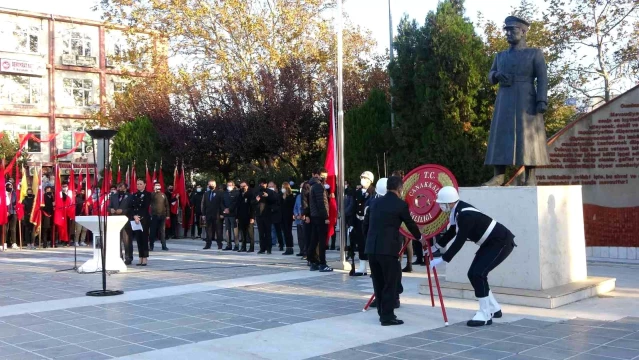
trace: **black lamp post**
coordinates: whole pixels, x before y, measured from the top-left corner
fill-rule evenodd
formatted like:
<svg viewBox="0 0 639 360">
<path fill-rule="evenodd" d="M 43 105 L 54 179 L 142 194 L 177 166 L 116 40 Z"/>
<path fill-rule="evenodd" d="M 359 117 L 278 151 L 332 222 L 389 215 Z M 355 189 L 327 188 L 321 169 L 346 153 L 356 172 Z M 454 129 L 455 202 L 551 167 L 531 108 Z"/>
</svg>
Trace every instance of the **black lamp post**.
<svg viewBox="0 0 639 360">
<path fill-rule="evenodd" d="M 98 195 L 98 220 L 100 236 L 102 271 L 102 289 L 87 292 L 86 296 L 109 296 L 120 295 L 124 293 L 122 290 L 106 290 L 106 255 L 107 243 L 106 239 L 107 227 L 107 213 L 100 214 L 100 208 L 101 206 Z M 103 149 L 102 158 L 105 171 L 110 168 L 109 160 L 109 147 L 110 139 L 114 137 L 117 133 L 117 130 L 107 129 L 94 129 L 87 131 L 94 143 L 94 153 L 93 151 L 94 162 L 97 166 L 96 157 L 96 152 L 98 148 L 95 145 L 96 142 L 102 141 Z M 103 195 L 105 191 L 104 191 L 99 194 Z"/>
</svg>

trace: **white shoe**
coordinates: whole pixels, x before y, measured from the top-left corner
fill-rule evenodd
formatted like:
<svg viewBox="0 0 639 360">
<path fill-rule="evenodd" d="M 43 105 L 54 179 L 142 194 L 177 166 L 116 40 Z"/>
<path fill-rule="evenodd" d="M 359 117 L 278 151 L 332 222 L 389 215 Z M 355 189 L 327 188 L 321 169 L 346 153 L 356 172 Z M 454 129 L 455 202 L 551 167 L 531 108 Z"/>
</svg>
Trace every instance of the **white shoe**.
<svg viewBox="0 0 639 360">
<path fill-rule="evenodd" d="M 492 319 L 490 311 L 490 301 L 488 296 L 483 298 L 478 298 L 479 302 L 480 308 L 473 318 L 467 322 L 467 326 L 474 327 L 482 326 L 487 325 L 492 325 Z"/>
<path fill-rule="evenodd" d="M 359 265 L 359 267 L 357 273 L 360 273 L 366 275 L 367 273 L 367 261 L 365 260 L 360 260 Z"/>
<path fill-rule="evenodd" d="M 18 249 L 20 248 L 16 245 L 18 244 L 13 243 L 15 244 L 12 244 L 11 248 L 14 249 Z"/>
<path fill-rule="evenodd" d="M 496 300 L 492 292 L 493 291 L 489 291 L 489 297 L 488 295 L 489 300 L 490 310 L 491 316 L 494 318 L 500 318 L 503 316 L 502 313 L 501 308 L 499 304 Z"/>
<path fill-rule="evenodd" d="M 85 247 L 88 245 L 84 242 L 80 242 L 79 245 L 81 247 Z"/>
</svg>

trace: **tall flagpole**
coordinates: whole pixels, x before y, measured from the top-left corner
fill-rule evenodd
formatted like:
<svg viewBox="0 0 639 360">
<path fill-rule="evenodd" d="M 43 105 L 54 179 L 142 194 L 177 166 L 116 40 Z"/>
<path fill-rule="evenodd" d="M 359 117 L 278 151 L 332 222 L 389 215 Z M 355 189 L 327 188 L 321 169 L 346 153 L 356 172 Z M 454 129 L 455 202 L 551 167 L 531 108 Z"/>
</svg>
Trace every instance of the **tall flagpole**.
<svg viewBox="0 0 639 360">
<path fill-rule="evenodd" d="M 344 117 L 343 108 L 343 95 L 342 91 L 343 83 L 343 63 L 342 58 L 343 48 L 342 44 L 343 40 L 342 36 L 343 28 L 343 17 L 342 0 L 337 0 L 337 16 L 338 22 L 337 45 L 338 82 L 338 117 L 337 121 L 338 145 L 337 153 L 338 157 L 338 179 L 337 192 L 339 208 L 339 224 L 340 262 L 345 268 L 347 263 L 345 259 L 346 237 L 347 232 L 346 221 L 344 214 L 345 210 L 344 201 L 344 132 L 343 121 Z"/>
<path fill-rule="evenodd" d="M 390 40 L 389 49 L 389 59 L 392 64 L 394 59 L 393 44 L 393 30 L 391 10 L 391 0 L 388 0 L 389 25 L 389 36 Z M 393 106 L 393 94 L 392 96 L 393 81 L 392 76 L 389 75 L 391 92 L 390 98 L 391 120 L 391 127 L 394 128 L 395 116 Z"/>
</svg>

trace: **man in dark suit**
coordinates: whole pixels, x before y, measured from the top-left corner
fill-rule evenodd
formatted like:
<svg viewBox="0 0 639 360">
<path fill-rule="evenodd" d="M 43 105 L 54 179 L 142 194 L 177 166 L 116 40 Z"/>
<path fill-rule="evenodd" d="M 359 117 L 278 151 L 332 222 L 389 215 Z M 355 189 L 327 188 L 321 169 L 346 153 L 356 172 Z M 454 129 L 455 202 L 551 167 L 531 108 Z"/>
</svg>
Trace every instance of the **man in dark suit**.
<svg viewBox="0 0 639 360">
<path fill-rule="evenodd" d="M 129 216 L 128 211 L 130 207 L 130 197 L 125 183 L 120 183 L 118 186 L 118 192 L 114 194 L 111 194 L 109 204 L 109 215 L 120 215 Z M 124 249 L 124 260 L 126 265 L 131 265 L 133 258 L 132 229 L 129 221 L 127 221 L 124 227 L 121 231 L 121 242 Z"/>
<path fill-rule="evenodd" d="M 222 249 L 222 238 L 218 235 L 220 235 L 217 230 L 220 213 L 220 209 L 222 198 L 221 193 L 216 188 L 216 181 L 211 179 L 208 183 L 208 189 L 202 198 L 201 208 L 201 212 L 206 224 L 206 233 L 207 237 L 206 242 L 206 246 L 202 249 L 210 249 L 211 245 L 214 240 L 217 241 L 218 249 Z"/>
<path fill-rule="evenodd" d="M 259 254 L 265 254 L 263 253 L 271 254 L 272 246 L 271 226 L 272 224 L 272 206 L 276 203 L 276 198 L 275 194 L 272 190 L 267 188 L 268 182 L 264 179 L 260 179 L 259 188 L 255 190 L 253 194 L 255 197 L 256 218 L 258 226 L 260 249 Z"/>
<path fill-rule="evenodd" d="M 369 258 L 375 295 L 378 300 L 377 308 L 382 326 L 400 325 L 404 322 L 396 318 L 394 311 L 397 293 L 398 279 L 401 274 L 400 259 L 398 255 L 402 247 L 402 237 L 399 230 L 403 222 L 411 234 L 417 239 L 421 239 L 421 234 L 416 224 L 410 215 L 408 204 L 400 198 L 403 183 L 399 176 L 391 176 L 387 182 L 387 194 L 373 203 L 367 211 L 370 212 L 370 216 L 364 219 L 364 228 L 366 232 L 366 240 L 365 251 Z"/>
</svg>

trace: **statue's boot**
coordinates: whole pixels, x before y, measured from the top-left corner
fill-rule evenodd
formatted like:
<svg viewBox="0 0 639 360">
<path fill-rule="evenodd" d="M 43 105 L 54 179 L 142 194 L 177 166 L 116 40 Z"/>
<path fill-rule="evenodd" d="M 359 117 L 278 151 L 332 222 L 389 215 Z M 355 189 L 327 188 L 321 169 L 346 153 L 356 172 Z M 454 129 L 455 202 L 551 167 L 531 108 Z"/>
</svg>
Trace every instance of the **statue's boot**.
<svg viewBox="0 0 639 360">
<path fill-rule="evenodd" d="M 525 167 L 525 177 L 524 186 L 537 186 L 535 172 L 535 167 Z"/>
<path fill-rule="evenodd" d="M 505 174 L 495 174 L 495 176 L 488 181 L 483 184 L 482 186 L 501 186 L 504 184 L 505 180 Z"/>
</svg>

